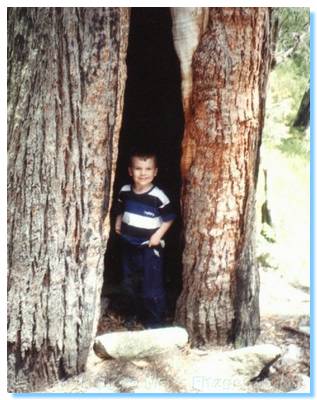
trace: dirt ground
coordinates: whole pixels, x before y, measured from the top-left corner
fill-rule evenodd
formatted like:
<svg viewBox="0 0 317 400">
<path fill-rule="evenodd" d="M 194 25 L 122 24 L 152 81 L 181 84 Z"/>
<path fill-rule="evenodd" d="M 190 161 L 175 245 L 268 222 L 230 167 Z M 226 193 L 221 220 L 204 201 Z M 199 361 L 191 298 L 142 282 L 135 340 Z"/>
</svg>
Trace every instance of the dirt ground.
<svg viewBox="0 0 317 400">
<path fill-rule="evenodd" d="M 256 344 L 269 343 L 281 348 L 281 357 L 261 376 L 253 382 L 249 382 L 243 387 L 237 388 L 237 392 L 258 393 L 309 392 L 310 360 L 310 346 L 309 333 L 300 332 L 301 327 L 309 327 L 309 291 L 307 287 L 296 288 L 274 270 L 261 269 L 261 278 L 260 306 L 261 312 L 261 333 Z M 183 366 L 190 362 L 200 352 L 232 350 L 230 346 L 214 349 L 194 349 L 189 347 L 171 354 L 149 359 L 129 361 L 117 360 L 101 360 L 92 352 L 88 360 L 86 372 L 78 376 L 57 384 L 48 389 L 47 392 L 74 393 L 172 393 L 198 392 L 188 385 L 186 376 L 182 376 Z M 111 331 L 126 330 L 123 325 L 123 319 L 113 312 L 105 314 L 101 319 L 98 330 L 99 334 Z M 175 370 L 179 371 L 177 379 L 171 372 Z M 142 328 L 136 324 L 135 329 Z"/>
</svg>

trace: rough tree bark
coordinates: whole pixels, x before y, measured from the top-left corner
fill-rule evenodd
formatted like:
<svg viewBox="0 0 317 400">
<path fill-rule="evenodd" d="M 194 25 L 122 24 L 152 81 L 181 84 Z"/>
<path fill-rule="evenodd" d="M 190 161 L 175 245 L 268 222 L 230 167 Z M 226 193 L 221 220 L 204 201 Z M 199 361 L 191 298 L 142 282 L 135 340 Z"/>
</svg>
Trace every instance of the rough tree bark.
<svg viewBox="0 0 317 400">
<path fill-rule="evenodd" d="M 126 72 L 125 63 L 129 17 L 127 8 L 10 8 L 8 12 L 8 390 L 13 392 L 36 390 L 57 379 L 77 373 L 84 368 L 88 352 L 95 334 L 102 281 L 103 259 L 109 228 L 108 212 L 114 175 Z"/>
<path fill-rule="evenodd" d="M 191 81 L 183 86 L 183 101 L 185 116 L 185 129 L 182 147 L 183 153 L 181 166 L 183 179 L 182 202 L 185 246 L 183 256 L 183 289 L 177 304 L 176 319 L 189 330 L 193 343 L 211 343 L 222 344 L 232 340 L 237 346 L 253 344 L 259 333 L 259 277 L 254 251 L 254 202 L 259 160 L 259 152 L 264 115 L 264 102 L 266 94 L 266 84 L 270 62 L 270 42 L 271 16 L 269 8 L 215 8 L 196 10 L 174 8 L 172 12 L 175 47 L 181 62 L 182 77 Z M 192 28 L 196 33 L 194 46 L 188 43 L 188 32 L 178 19 L 181 13 L 185 13 Z M 191 65 L 190 74 L 187 65 Z"/>
</svg>

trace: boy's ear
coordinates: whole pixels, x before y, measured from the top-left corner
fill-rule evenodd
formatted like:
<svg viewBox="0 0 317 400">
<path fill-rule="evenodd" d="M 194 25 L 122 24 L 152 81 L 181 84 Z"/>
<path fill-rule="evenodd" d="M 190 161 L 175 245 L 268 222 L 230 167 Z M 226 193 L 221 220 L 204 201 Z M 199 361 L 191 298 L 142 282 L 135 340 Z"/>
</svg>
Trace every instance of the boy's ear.
<svg viewBox="0 0 317 400">
<path fill-rule="evenodd" d="M 156 177 L 158 173 L 158 168 L 155 168 L 154 176 Z"/>
<path fill-rule="evenodd" d="M 129 176 L 132 176 L 132 168 L 130 167 L 128 167 L 128 170 Z"/>
</svg>

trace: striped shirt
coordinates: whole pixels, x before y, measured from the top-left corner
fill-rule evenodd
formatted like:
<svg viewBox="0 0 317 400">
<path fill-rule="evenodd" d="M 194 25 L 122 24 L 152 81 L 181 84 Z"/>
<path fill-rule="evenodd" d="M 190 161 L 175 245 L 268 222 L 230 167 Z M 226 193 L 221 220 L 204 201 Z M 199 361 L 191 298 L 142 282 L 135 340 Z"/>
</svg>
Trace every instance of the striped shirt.
<svg viewBox="0 0 317 400">
<path fill-rule="evenodd" d="M 149 240 L 153 233 L 159 229 L 163 222 L 174 220 L 176 216 L 172 208 L 171 202 L 163 191 L 156 186 L 154 186 L 147 192 L 140 194 L 135 193 L 133 190 L 132 185 L 125 185 L 120 190 L 118 198 L 118 214 L 122 214 L 121 236 L 131 244 L 135 245 L 139 245 L 148 240 Z"/>
</svg>

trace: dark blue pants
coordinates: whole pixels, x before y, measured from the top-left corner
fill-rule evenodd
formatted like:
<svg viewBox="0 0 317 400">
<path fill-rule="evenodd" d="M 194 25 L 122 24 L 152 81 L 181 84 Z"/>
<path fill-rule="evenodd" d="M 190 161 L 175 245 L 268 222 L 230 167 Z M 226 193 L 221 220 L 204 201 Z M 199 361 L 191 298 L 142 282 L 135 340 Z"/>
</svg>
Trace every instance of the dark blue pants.
<svg viewBox="0 0 317 400">
<path fill-rule="evenodd" d="M 145 325 L 155 327 L 161 324 L 165 315 L 166 307 L 165 293 L 163 281 L 163 251 L 162 247 L 150 248 L 147 245 L 138 247 L 122 242 L 122 249 L 123 284 L 129 300 L 130 313 L 136 315 L 139 320 Z"/>
</svg>

